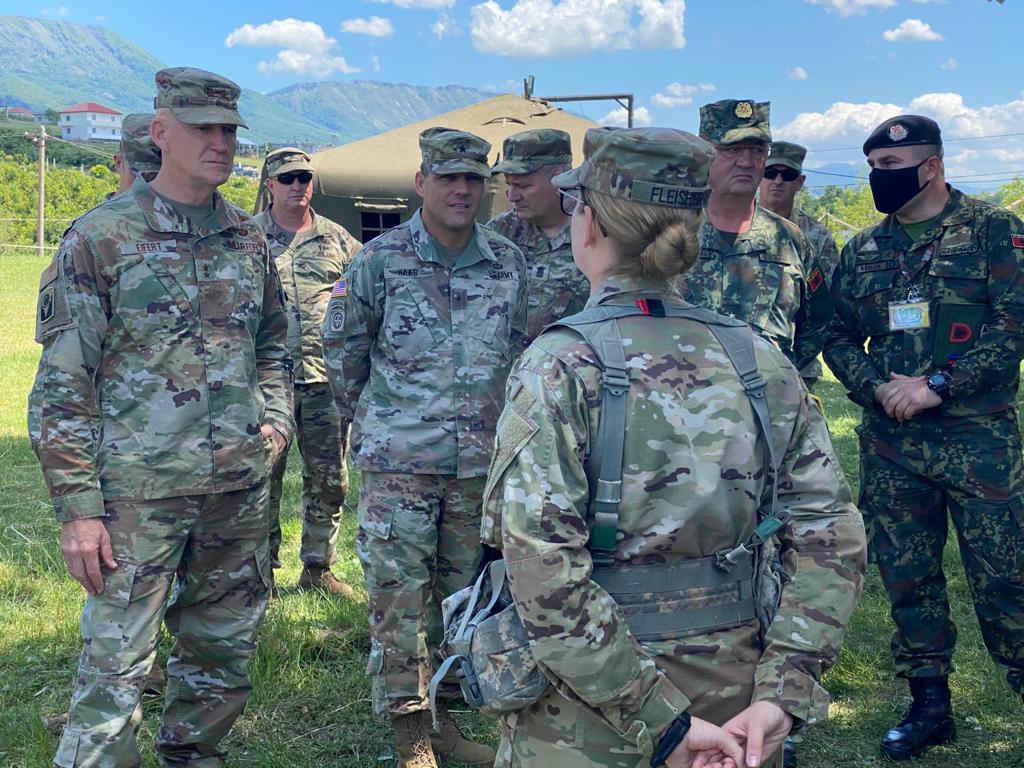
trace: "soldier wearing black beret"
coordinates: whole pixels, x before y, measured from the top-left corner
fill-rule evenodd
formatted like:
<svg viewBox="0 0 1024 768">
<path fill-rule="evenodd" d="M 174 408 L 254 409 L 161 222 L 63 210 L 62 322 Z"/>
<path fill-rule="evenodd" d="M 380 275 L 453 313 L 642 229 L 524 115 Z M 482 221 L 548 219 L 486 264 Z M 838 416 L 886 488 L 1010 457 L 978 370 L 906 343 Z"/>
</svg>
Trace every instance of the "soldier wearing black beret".
<svg viewBox="0 0 1024 768">
<path fill-rule="evenodd" d="M 832 284 L 835 313 L 824 348 L 825 360 L 864 412 L 859 434 L 862 484 L 860 502 L 869 537 L 869 550 L 889 594 L 896 631 L 893 640 L 896 674 L 908 679 L 913 701 L 904 719 L 884 736 L 882 749 L 899 761 L 956 738 L 948 681 L 956 637 L 948 602 L 942 564 L 948 517 L 953 520 L 985 645 L 1018 696 L 1024 694 L 1024 524 L 1022 448 L 1015 402 L 1024 343 L 1024 224 L 1009 211 L 975 200 L 946 184 L 940 126 L 926 116 L 901 115 L 881 123 L 862 146 L 871 170 L 869 180 L 876 208 L 887 216 L 858 234 L 845 245 Z"/>
</svg>

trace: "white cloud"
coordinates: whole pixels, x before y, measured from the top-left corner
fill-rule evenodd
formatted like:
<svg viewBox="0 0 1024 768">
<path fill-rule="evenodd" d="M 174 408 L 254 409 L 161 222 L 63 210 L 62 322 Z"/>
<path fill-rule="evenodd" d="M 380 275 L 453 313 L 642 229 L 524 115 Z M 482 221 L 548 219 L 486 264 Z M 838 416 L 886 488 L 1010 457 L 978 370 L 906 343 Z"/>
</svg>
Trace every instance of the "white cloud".
<svg viewBox="0 0 1024 768">
<path fill-rule="evenodd" d="M 824 7 L 830 12 L 838 15 L 842 18 L 858 15 L 864 15 L 871 9 L 881 10 L 895 6 L 897 0 L 805 0 L 806 2 Z"/>
<path fill-rule="evenodd" d="M 1001 135 L 1019 132 L 1024 120 L 1024 93 L 1017 100 L 977 108 L 966 105 L 962 96 L 954 92 L 921 94 L 905 105 L 871 102 L 861 104 L 837 102 L 821 113 L 802 113 L 788 124 L 772 130 L 780 137 L 798 142 L 816 150 L 833 146 L 858 148 L 877 125 L 888 118 L 901 114 L 923 114 L 938 121 L 946 142 L 947 176 L 995 172 L 1006 174 L 1008 170 L 1019 168 L 1024 157 L 1024 138 Z M 811 155 L 816 161 L 863 160 L 859 149 L 853 149 L 843 157 L 840 152 Z M 964 143 L 949 140 L 968 138 Z"/>
<path fill-rule="evenodd" d="M 537 58 L 578 55 L 596 51 L 639 49 L 684 48 L 686 41 L 683 33 L 685 0 L 518 0 L 506 11 L 494 0 L 487 0 L 471 8 L 471 34 L 475 47 L 481 52 L 525 58 Z"/>
<path fill-rule="evenodd" d="M 41 10 L 41 15 L 46 16 L 52 15 L 64 18 L 69 17 L 71 14 L 69 7 L 65 5 L 61 5 L 55 9 L 45 8 Z"/>
<path fill-rule="evenodd" d="M 942 69 L 947 70 L 953 70 L 957 68 L 959 63 L 956 58 L 950 57 L 944 62 L 940 65 Z"/>
<path fill-rule="evenodd" d="M 446 12 L 438 15 L 438 19 L 432 24 L 430 28 L 437 38 L 440 40 L 447 36 L 455 35 L 461 33 L 461 29 L 454 18 Z"/>
<path fill-rule="evenodd" d="M 326 53 L 337 41 L 326 34 L 318 23 L 289 18 L 258 25 L 246 24 L 233 30 L 225 40 L 225 45 L 230 48 L 236 45 L 252 47 L 277 47 L 291 49 L 302 49 L 312 53 Z"/>
<path fill-rule="evenodd" d="M 259 72 L 291 74 L 303 76 L 325 77 L 334 73 L 349 74 L 361 71 L 349 65 L 343 57 L 330 54 L 337 40 L 327 35 L 318 23 L 289 18 L 258 25 L 245 24 L 232 31 L 225 40 L 226 47 L 240 46 L 255 47 L 281 47 L 273 61 L 260 61 L 257 66 Z"/>
<path fill-rule="evenodd" d="M 58 7 L 56 12 L 58 16 L 62 17 L 66 17 L 70 16 L 70 10 L 67 6 L 63 5 Z"/>
<path fill-rule="evenodd" d="M 708 93 L 716 90 L 716 86 L 710 83 L 688 84 L 672 82 L 665 87 L 664 92 L 660 92 L 653 95 L 650 100 L 653 105 L 665 108 L 671 108 L 690 105 L 694 102 L 694 97 L 699 93 Z"/>
<path fill-rule="evenodd" d="M 806 70 L 801 66 L 797 66 L 787 72 L 789 79 L 799 81 L 807 80 L 809 76 Z"/>
<path fill-rule="evenodd" d="M 325 77 L 336 72 L 342 74 L 353 74 L 361 69 L 350 66 L 343 57 L 334 57 L 286 49 L 278 52 L 275 60 L 270 62 L 262 61 L 257 65 L 260 72 L 267 73 L 279 73 L 301 75 L 308 75 L 316 77 Z"/>
<path fill-rule="evenodd" d="M 395 32 L 391 21 L 385 18 L 377 16 L 372 16 L 366 19 L 360 18 L 349 19 L 341 23 L 341 31 L 354 34 L 362 34 L 374 37 L 389 37 Z"/>
<path fill-rule="evenodd" d="M 930 42 L 943 41 L 944 37 L 932 29 L 930 25 L 918 19 L 908 18 L 895 29 L 883 31 L 883 38 L 888 42 Z"/>
<path fill-rule="evenodd" d="M 628 110 L 624 107 L 618 107 L 597 120 L 599 124 L 604 125 L 626 127 L 628 120 Z M 649 110 L 645 107 L 638 107 L 634 109 L 634 127 L 649 126 L 653 123 Z"/>
<path fill-rule="evenodd" d="M 390 3 L 402 8 L 406 8 L 436 10 L 441 10 L 450 9 L 454 4 L 455 0 L 374 0 L 374 2 L 381 3 Z"/>
<path fill-rule="evenodd" d="M 948 0 L 911 0 L 911 2 L 919 4 L 947 4 Z"/>
<path fill-rule="evenodd" d="M 372 72 L 380 72 L 380 60 L 378 55 L 372 54 L 370 58 Z"/>
</svg>

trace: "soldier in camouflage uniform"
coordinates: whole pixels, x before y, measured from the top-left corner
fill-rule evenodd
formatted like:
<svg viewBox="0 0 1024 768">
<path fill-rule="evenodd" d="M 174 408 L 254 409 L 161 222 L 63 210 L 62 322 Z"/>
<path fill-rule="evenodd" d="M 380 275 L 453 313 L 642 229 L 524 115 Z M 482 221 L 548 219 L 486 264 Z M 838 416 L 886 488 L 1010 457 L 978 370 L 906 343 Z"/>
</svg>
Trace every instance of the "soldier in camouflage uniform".
<svg viewBox="0 0 1024 768">
<path fill-rule="evenodd" d="M 529 275 L 528 338 L 534 339 L 547 324 L 580 311 L 584 306 L 589 295 L 589 283 L 573 262 L 570 239 L 570 218 L 562 212 L 558 192 L 550 182 L 552 176 L 569 168 L 572 163 L 570 136 L 564 131 L 552 129 L 534 129 L 510 136 L 503 142 L 503 159 L 492 168 L 492 173 L 504 173 L 506 183 L 506 197 L 514 207 L 492 219 L 488 225 L 519 246 L 527 260 Z"/>
<path fill-rule="evenodd" d="M 266 467 L 292 434 L 291 371 L 281 288 L 261 229 L 214 191 L 231 173 L 236 126 L 244 124 L 236 109 L 238 85 L 200 69 L 177 68 L 158 71 L 153 139 L 162 152 L 163 166 L 151 185 L 140 177 L 129 191 L 81 217 L 68 231 L 53 262 L 42 274 L 38 303 L 37 338 L 44 348 L 29 402 L 28 427 L 62 529 L 61 546 L 69 571 L 90 593 L 80 619 L 84 644 L 68 720 L 54 762 L 61 768 L 123 768 L 141 764 L 135 738 L 142 684 L 155 655 L 162 619 L 176 639 L 169 655 L 166 701 L 156 747 L 163 766 L 221 766 L 220 743 L 244 707 L 250 688 L 247 672 L 268 598 Z"/>
<path fill-rule="evenodd" d="M 430 128 L 419 135 L 423 161 L 414 183 L 424 205 L 410 220 L 373 240 L 360 252 L 334 288 L 323 327 L 325 363 L 341 417 L 351 422 L 352 465 L 361 470 L 357 549 L 367 580 L 371 645 L 368 665 L 375 714 L 392 722 L 402 768 L 436 766 L 434 753 L 470 764 L 491 765 L 494 751 L 461 739 L 450 716 L 442 712 L 442 730 L 429 734 L 427 689 L 441 636 L 440 601 L 469 582 L 482 557 L 479 541 L 480 502 L 506 375 L 525 338 L 527 281 L 525 258 L 511 242 L 474 222 L 488 175 L 487 142 L 471 134 L 446 128 Z"/>
<path fill-rule="evenodd" d="M 314 168 L 308 155 L 300 149 L 286 147 L 267 153 L 264 172 L 272 204 L 254 219 L 266 234 L 283 285 L 288 315 L 288 338 L 293 367 L 296 435 L 302 459 L 302 534 L 300 558 L 304 565 L 299 581 L 300 589 L 321 588 L 329 593 L 352 597 L 352 587 L 336 578 L 330 569 L 336 558 L 336 548 L 348 478 L 345 456 L 348 422 L 341 419 L 335 406 L 323 361 L 321 327 L 332 289 L 361 244 L 342 227 L 315 212 L 310 206 Z M 273 468 L 270 483 L 270 551 L 273 567 L 280 567 L 279 551 L 281 542 L 280 509 L 283 479 L 288 455 L 287 449 Z"/>
<path fill-rule="evenodd" d="M 904 115 L 883 122 L 864 143 L 876 208 L 887 215 L 879 224 L 861 231 L 844 246 L 831 288 L 837 309 L 825 348 L 825 360 L 864 411 L 860 427 L 861 505 L 867 522 L 871 554 L 889 594 L 896 631 L 892 642 L 897 675 L 909 679 L 913 702 L 906 718 L 885 736 L 883 750 L 900 760 L 955 737 L 948 683 L 956 637 L 942 567 L 948 515 L 952 518 L 986 647 L 1017 694 L 1024 694 L 1024 484 L 1016 399 L 1024 341 L 1024 224 L 1010 212 L 967 197 L 945 183 L 940 128 L 929 118 Z"/>
<path fill-rule="evenodd" d="M 701 234 L 701 255 L 681 286 L 686 301 L 743 320 L 779 347 L 799 369 L 818 357 L 831 313 L 831 304 L 821 268 L 817 265 L 812 247 L 796 225 L 756 204 L 755 194 L 762 178 L 770 137 L 768 102 L 724 100 L 700 107 L 700 135 L 719 150 L 709 171 L 712 192 Z"/>
<path fill-rule="evenodd" d="M 597 582 L 597 570 L 635 574 L 635 597 L 648 606 L 667 590 L 678 590 L 657 612 L 680 618 L 723 602 L 706 589 L 686 587 L 685 571 L 715 567 L 716 557 L 746 543 L 758 520 L 758 499 L 770 502 L 762 436 L 743 385 L 708 324 L 729 324 L 727 318 L 683 304 L 668 285 L 699 258 L 698 232 L 713 147 L 695 136 L 674 129 L 598 129 L 587 131 L 583 166 L 553 179 L 573 207 L 572 240 L 576 260 L 596 288 L 586 310 L 620 305 L 641 307 L 645 315 L 618 319 L 629 377 L 621 489 L 613 551 L 600 563 L 590 550 L 588 463 L 601 459 L 595 439 L 602 421 L 602 373 L 589 346 L 570 328 L 556 326 L 535 340 L 511 372 L 484 499 L 483 541 L 503 550 L 511 591 L 538 663 L 555 685 L 539 702 L 506 716 L 496 765 L 628 768 L 659 764 L 652 752 L 672 766 L 687 766 L 697 753 L 757 766 L 777 750 L 790 727 L 826 717 L 829 700 L 819 678 L 835 659 L 862 582 L 865 542 L 861 519 L 853 505 L 823 419 L 785 357 L 770 342 L 751 334 L 758 370 L 766 382 L 775 451 L 779 458 L 778 501 L 788 520 L 779 533 L 786 570 L 792 575 L 764 639 L 757 617 L 641 640 L 625 607 Z M 680 569 L 673 579 L 657 567 Z M 666 317 L 669 308 L 689 314 Z"/>
<path fill-rule="evenodd" d="M 115 195 L 123 193 L 129 189 L 140 174 L 148 181 L 152 180 L 161 167 L 161 157 L 159 148 L 154 144 L 150 136 L 150 127 L 155 115 L 151 113 L 133 113 L 124 117 L 121 128 L 121 139 L 118 151 L 114 156 L 115 171 L 119 176 L 118 190 L 107 195 L 108 200 Z"/>
<path fill-rule="evenodd" d="M 830 284 L 832 274 L 838 262 L 839 253 L 832 235 L 828 228 L 814 219 L 794 202 L 806 179 L 802 171 L 803 162 L 807 151 L 805 147 L 795 143 L 776 141 L 770 144 L 768 157 L 763 179 L 760 185 L 759 203 L 762 207 L 791 221 L 799 227 L 810 243 L 827 288 Z M 801 375 L 810 390 L 822 375 L 821 362 L 816 358 L 801 368 Z"/>
</svg>

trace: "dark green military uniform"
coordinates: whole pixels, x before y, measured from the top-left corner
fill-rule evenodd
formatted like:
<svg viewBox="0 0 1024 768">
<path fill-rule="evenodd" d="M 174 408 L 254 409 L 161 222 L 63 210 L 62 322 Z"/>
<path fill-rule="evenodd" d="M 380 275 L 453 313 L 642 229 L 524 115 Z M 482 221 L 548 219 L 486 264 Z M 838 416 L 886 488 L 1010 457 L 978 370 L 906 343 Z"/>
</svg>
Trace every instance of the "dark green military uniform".
<svg viewBox="0 0 1024 768">
<path fill-rule="evenodd" d="M 870 552 L 888 590 L 897 630 L 892 641 L 898 675 L 906 677 L 944 677 L 951 672 L 956 632 L 949 610 L 941 559 L 947 536 L 947 511 L 953 520 L 986 647 L 997 662 L 1006 668 L 1009 682 L 1018 693 L 1024 692 L 1024 477 L 1016 400 L 1024 343 L 1024 224 L 1009 212 L 969 198 L 952 188 L 946 208 L 914 242 L 893 215 L 860 233 L 845 245 L 831 286 L 836 311 L 825 348 L 825 360 L 865 412 L 859 431 L 862 481 L 860 503 L 868 527 Z M 874 399 L 875 390 L 895 373 L 913 376 L 944 370 L 950 375 L 952 399 L 903 423 L 891 419 Z M 912 285 L 928 304 L 929 326 L 895 331 L 890 324 L 890 306 L 906 300 Z"/>
</svg>

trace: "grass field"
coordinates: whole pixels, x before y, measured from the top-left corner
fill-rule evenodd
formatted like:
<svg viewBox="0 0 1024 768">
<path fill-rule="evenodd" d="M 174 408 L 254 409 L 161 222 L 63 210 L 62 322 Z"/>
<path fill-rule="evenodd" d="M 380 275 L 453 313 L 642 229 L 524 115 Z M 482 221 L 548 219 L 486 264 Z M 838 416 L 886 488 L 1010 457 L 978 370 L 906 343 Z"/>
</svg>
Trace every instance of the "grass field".
<svg viewBox="0 0 1024 768">
<path fill-rule="evenodd" d="M 33 340 L 35 292 L 43 262 L 34 256 L 0 256 L 0 664 L 0 767 L 45 768 L 50 765 L 58 737 L 44 726 L 44 719 L 65 711 L 79 651 L 77 620 L 84 593 L 67 575 L 57 545 L 58 531 L 24 427 L 25 402 L 39 356 Z M 300 523 L 297 517 L 299 478 L 293 461 L 286 479 L 283 559 L 287 563 L 278 576 L 283 594 L 272 602 L 252 671 L 254 691 L 247 710 L 230 735 L 231 765 L 267 768 L 369 768 L 383 763 L 390 748 L 389 729 L 372 719 L 363 669 L 368 648 L 364 593 L 352 604 L 287 589 L 297 581 Z M 905 686 L 893 679 L 889 647 L 890 627 L 887 602 L 875 573 L 871 573 L 839 663 L 825 681 L 835 700 L 830 721 L 806 732 L 799 751 L 805 768 L 867 768 L 889 765 L 876 746 L 882 733 L 901 715 L 906 703 Z M 911 764 L 918 768 L 1023 768 L 1024 738 L 1021 734 L 1022 708 L 983 649 L 956 551 L 947 549 L 946 558 L 953 608 L 960 631 L 953 688 L 959 737 L 957 744 L 934 750 Z M 822 389 L 836 446 L 851 484 L 857 484 L 856 444 L 853 429 L 860 414 L 833 380 L 826 380 Z M 354 515 L 346 513 L 337 573 L 348 582 L 361 585 L 361 573 L 353 551 Z M 149 700 L 140 735 L 145 767 L 157 766 L 151 747 L 161 703 Z M 496 742 L 495 724 L 467 713 L 461 720 L 477 735 Z"/>
</svg>

